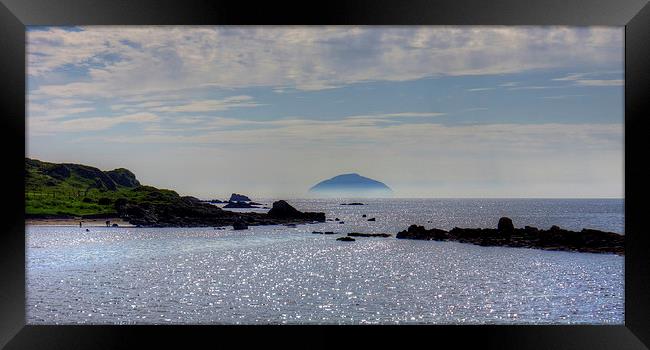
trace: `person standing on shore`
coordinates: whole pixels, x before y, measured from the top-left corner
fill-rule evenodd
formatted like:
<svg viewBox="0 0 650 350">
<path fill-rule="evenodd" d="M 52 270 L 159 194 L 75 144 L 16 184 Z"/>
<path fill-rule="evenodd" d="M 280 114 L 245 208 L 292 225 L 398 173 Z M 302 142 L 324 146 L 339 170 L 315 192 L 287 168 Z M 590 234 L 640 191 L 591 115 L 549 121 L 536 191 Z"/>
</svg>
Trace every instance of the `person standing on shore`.
<svg viewBox="0 0 650 350">
<path fill-rule="evenodd" d="M 80 220 L 79 225 L 80 229 L 82 227 L 82 223 Z"/>
</svg>

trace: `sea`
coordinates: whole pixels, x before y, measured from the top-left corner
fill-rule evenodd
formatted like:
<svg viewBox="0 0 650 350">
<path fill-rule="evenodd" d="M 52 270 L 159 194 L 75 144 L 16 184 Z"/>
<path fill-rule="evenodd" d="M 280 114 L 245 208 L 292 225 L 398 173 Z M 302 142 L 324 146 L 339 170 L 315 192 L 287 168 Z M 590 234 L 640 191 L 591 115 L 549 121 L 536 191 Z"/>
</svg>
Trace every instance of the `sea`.
<svg viewBox="0 0 650 350">
<path fill-rule="evenodd" d="M 413 224 L 446 229 L 457 227 L 495 227 L 501 216 L 511 217 L 516 227 L 531 226 L 546 228 L 554 225 L 573 230 L 592 228 L 624 234 L 624 203 L 622 199 L 295 199 L 287 201 L 299 210 L 325 212 L 328 219 L 325 223 L 296 225 L 252 226 L 247 230 L 233 232 L 232 227 L 219 230 L 212 227 L 192 228 L 91 227 L 89 232 L 77 226 L 26 226 L 26 312 L 28 324 L 426 324 L 624 324 L 624 257 L 611 254 L 564 252 L 522 248 L 485 247 L 462 243 L 395 239 L 395 234 Z M 393 237 L 357 237 L 355 242 L 336 241 L 350 232 L 391 233 Z M 312 234 L 313 231 L 333 231 L 333 235 Z M 273 199 L 255 200 L 270 207 Z M 263 209 L 231 209 L 235 211 L 267 211 Z M 359 201 L 365 205 L 340 205 Z"/>
</svg>

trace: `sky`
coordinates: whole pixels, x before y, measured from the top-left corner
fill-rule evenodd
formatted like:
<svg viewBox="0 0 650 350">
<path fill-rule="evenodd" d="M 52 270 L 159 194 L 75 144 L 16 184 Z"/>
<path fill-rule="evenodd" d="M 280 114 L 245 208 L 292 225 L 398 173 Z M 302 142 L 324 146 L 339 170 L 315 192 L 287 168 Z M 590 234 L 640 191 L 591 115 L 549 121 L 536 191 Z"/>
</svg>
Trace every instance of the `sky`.
<svg viewBox="0 0 650 350">
<path fill-rule="evenodd" d="M 120 167 L 131 169 L 142 183 L 202 198 L 221 198 L 235 192 L 263 198 L 306 198 L 308 189 L 320 181 L 344 173 L 357 173 L 386 183 L 398 197 L 449 197 L 622 198 L 624 189 L 623 139 L 624 27 L 434 26 L 333 26 L 329 27 L 275 26 L 135 26 L 31 27 L 27 31 L 27 156 L 49 162 L 81 163 L 108 170 Z"/>
</svg>

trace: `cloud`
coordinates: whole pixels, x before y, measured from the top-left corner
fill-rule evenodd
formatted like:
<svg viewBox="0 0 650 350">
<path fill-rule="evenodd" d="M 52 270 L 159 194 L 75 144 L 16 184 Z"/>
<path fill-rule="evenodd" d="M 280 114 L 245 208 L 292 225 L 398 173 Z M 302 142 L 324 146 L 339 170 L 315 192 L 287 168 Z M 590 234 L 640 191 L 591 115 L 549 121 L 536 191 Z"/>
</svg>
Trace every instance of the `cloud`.
<svg viewBox="0 0 650 350">
<path fill-rule="evenodd" d="M 199 100 L 184 104 L 151 108 L 150 110 L 157 112 L 179 112 L 183 113 L 192 112 L 201 112 L 224 111 L 235 108 L 248 107 L 256 107 L 262 105 L 251 101 L 254 99 L 250 96 L 240 95 L 242 96 L 233 96 L 218 100 L 213 99 L 207 100 Z"/>
<path fill-rule="evenodd" d="M 576 86 L 600 87 L 611 86 L 624 86 L 624 80 L 619 78 L 615 79 L 595 79 L 592 77 L 600 77 L 604 76 L 613 75 L 621 76 L 623 72 L 617 71 L 610 71 L 608 72 L 599 72 L 577 73 L 571 73 L 563 77 L 551 79 L 557 81 L 567 81 L 572 82 Z"/>
<path fill-rule="evenodd" d="M 570 95 L 564 95 L 548 96 L 539 97 L 542 99 L 550 99 L 552 100 L 557 99 L 564 99 L 574 97 L 583 97 L 587 95 L 577 94 L 572 94 Z"/>
<path fill-rule="evenodd" d="M 533 69 L 570 66 L 600 66 L 606 64 L 622 64 L 623 32 L 622 28 L 526 27 L 447 27 L 443 26 L 383 27 L 261 27 L 163 27 L 149 26 L 137 27 L 93 26 L 74 31 L 58 28 L 27 32 L 28 75 L 41 81 L 34 92 L 46 96 L 74 97 L 91 96 L 97 97 L 130 96 L 134 94 L 164 92 L 201 88 L 236 88 L 262 86 L 274 87 L 281 91 L 289 89 L 318 90 L 371 81 L 401 81 L 446 75 L 472 75 L 515 73 Z M 63 71 L 78 72 L 73 79 L 55 79 L 51 77 L 65 75 Z"/>
<path fill-rule="evenodd" d="M 582 79 L 580 80 L 576 80 L 576 84 L 582 86 L 623 86 L 624 84 L 624 80 L 622 79 L 606 79 L 608 80 L 602 79 Z"/>
<path fill-rule="evenodd" d="M 425 149 L 429 152 L 438 153 L 450 152 L 455 153 L 471 150 L 471 152 L 488 152 L 519 153 L 533 155 L 535 150 L 565 150 L 571 148 L 611 150 L 621 148 L 623 129 L 621 124 L 493 124 L 459 125 L 452 126 L 435 123 L 377 125 L 373 123 L 365 124 L 364 120 L 350 119 L 331 121 L 321 120 L 288 119 L 262 122 L 252 122 L 260 128 L 230 129 L 200 127 L 201 133 L 190 135 L 183 135 L 175 131 L 165 134 L 144 134 L 137 137 L 125 136 L 99 136 L 95 137 L 109 142 L 128 143 L 142 143 L 259 145 L 265 147 L 293 148 L 299 146 L 306 150 L 315 144 L 324 149 L 349 147 L 350 143 L 382 145 L 380 147 L 393 147 L 408 145 L 415 151 Z M 248 122 L 235 119 L 221 118 L 217 121 L 229 126 Z"/>
<path fill-rule="evenodd" d="M 467 89 L 466 91 L 474 92 L 485 91 L 493 90 L 496 88 L 492 87 L 484 87 L 482 88 L 475 88 Z"/>
<path fill-rule="evenodd" d="M 561 88 L 565 88 L 565 86 L 541 86 L 537 85 L 535 86 L 521 86 L 511 87 L 507 89 L 510 90 L 540 90 L 544 89 Z"/>
<path fill-rule="evenodd" d="M 59 132 L 75 132 L 98 131 L 108 129 L 116 126 L 120 124 L 131 123 L 144 123 L 158 121 L 160 117 L 151 113 L 136 113 L 132 114 L 110 117 L 89 117 L 64 120 L 42 119 L 28 119 L 28 132 L 32 135 L 36 135 L 49 134 Z"/>
<path fill-rule="evenodd" d="M 382 119 L 405 118 L 422 118 L 443 116 L 447 113 L 431 112 L 402 112 L 400 113 L 374 114 L 366 115 L 357 115 L 344 117 L 344 119 Z"/>
</svg>

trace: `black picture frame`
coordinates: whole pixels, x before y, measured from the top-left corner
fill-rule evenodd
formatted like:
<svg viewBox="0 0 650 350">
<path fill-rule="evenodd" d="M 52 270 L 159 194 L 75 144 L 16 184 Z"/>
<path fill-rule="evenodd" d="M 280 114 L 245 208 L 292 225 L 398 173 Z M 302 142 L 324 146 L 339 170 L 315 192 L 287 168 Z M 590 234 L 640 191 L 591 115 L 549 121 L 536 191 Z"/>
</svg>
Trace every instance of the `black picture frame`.
<svg viewBox="0 0 650 350">
<path fill-rule="evenodd" d="M 233 1 L 73 0 L 0 0 L 0 109 L 0 122 L 4 186 L 3 201 L 6 205 L 1 219 L 0 246 L 0 345 L 10 349 L 134 348 L 138 346 L 189 347 L 199 341 L 211 346 L 225 345 L 227 340 L 237 341 L 237 347 L 259 341 L 287 346 L 332 345 L 360 339 L 365 347 L 395 341 L 402 344 L 419 341 L 426 346 L 446 344 L 455 348 L 473 346 L 504 349 L 647 349 L 650 345 L 650 282 L 649 233 L 644 231 L 645 201 L 648 193 L 646 176 L 641 170 L 650 141 L 647 135 L 647 100 L 650 87 L 650 6 L 646 0 L 509 0 L 505 1 L 455 0 L 436 1 L 426 0 L 322 1 L 297 3 Z M 349 24 L 382 25 L 436 24 L 451 25 L 625 25 L 625 230 L 626 234 L 625 279 L 625 323 L 621 326 L 440 326 L 199 326 L 25 326 L 25 257 L 24 202 L 25 110 L 25 25 L 86 25 L 90 24 L 141 25 L 179 24 Z"/>
</svg>

